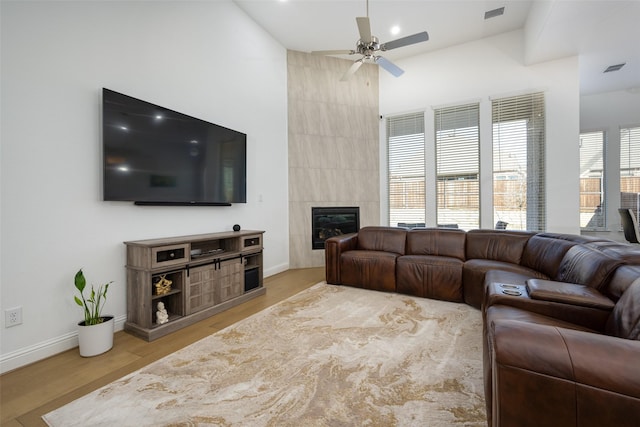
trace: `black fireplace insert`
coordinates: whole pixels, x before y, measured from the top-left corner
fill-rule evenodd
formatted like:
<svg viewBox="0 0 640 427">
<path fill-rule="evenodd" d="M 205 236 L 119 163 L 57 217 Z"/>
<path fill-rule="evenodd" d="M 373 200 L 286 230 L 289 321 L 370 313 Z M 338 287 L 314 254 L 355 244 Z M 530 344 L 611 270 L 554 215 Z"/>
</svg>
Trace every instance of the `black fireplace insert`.
<svg viewBox="0 0 640 427">
<path fill-rule="evenodd" d="M 343 234 L 356 233 L 359 229 L 359 207 L 312 207 L 312 249 L 324 249 L 326 239 Z"/>
</svg>

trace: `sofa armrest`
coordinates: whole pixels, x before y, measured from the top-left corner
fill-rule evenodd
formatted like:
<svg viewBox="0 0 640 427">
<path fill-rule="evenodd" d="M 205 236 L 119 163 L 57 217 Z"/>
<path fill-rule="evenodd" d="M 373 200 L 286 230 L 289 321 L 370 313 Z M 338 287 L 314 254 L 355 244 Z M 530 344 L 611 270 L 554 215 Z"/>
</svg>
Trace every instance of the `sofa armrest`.
<svg viewBox="0 0 640 427">
<path fill-rule="evenodd" d="M 615 303 L 595 289 L 584 285 L 557 282 L 548 280 L 538 279 L 530 279 L 526 281 L 527 290 L 530 297 L 533 299 L 563 303 L 606 310 L 612 310 Z"/>
<path fill-rule="evenodd" d="M 492 381 L 492 415 L 493 425 L 539 426 L 544 425 L 571 426 L 636 426 L 640 415 L 640 342 L 586 332 L 508 320 L 497 320 L 491 323 Z"/>
<path fill-rule="evenodd" d="M 492 305 L 506 305 L 574 324 L 600 332 L 605 332 L 606 324 L 612 312 L 613 302 L 609 307 L 579 305 L 567 300 L 561 301 L 551 299 L 533 298 L 529 293 L 528 283 L 533 280 L 529 279 L 522 285 L 513 285 L 508 283 L 485 281 L 485 297 L 483 303 L 483 310 Z M 557 286 L 559 290 L 570 284 L 561 282 L 545 281 L 546 283 Z M 508 295 L 505 291 L 509 289 L 514 286 L 517 296 Z M 487 279 L 495 277 L 493 275 Z M 602 296 L 603 300 L 607 298 Z"/>
<path fill-rule="evenodd" d="M 358 236 L 356 232 L 352 234 L 349 234 L 332 237 L 326 240 L 325 241 L 325 254 L 326 282 L 329 284 L 341 284 L 340 273 L 340 261 L 342 253 L 351 250 L 355 250 L 357 247 Z"/>
</svg>

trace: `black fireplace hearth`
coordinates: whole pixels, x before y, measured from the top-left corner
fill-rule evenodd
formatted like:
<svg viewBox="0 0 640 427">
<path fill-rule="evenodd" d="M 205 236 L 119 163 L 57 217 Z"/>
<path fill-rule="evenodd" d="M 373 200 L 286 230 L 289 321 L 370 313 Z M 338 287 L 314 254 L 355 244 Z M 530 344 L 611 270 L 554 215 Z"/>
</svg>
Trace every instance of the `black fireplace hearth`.
<svg viewBox="0 0 640 427">
<path fill-rule="evenodd" d="M 359 229 L 359 207 L 312 207 L 312 249 L 324 249 L 326 239 L 343 234 L 356 233 Z"/>
</svg>

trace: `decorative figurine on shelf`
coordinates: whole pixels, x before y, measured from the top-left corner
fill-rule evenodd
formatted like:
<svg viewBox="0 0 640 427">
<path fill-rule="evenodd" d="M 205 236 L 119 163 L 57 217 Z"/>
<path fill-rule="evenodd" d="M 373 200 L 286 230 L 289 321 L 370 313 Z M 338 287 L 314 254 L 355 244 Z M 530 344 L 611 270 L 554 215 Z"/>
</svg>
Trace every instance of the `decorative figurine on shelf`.
<svg viewBox="0 0 640 427">
<path fill-rule="evenodd" d="M 156 295 L 164 295 L 170 292 L 171 290 L 172 281 L 166 278 L 166 274 L 162 274 L 164 275 L 161 275 L 159 281 L 155 284 L 156 290 Z"/>
<path fill-rule="evenodd" d="M 159 325 L 163 324 L 168 322 L 168 315 L 167 311 L 163 302 L 158 302 L 157 306 L 158 310 L 156 313 L 156 323 Z"/>
</svg>

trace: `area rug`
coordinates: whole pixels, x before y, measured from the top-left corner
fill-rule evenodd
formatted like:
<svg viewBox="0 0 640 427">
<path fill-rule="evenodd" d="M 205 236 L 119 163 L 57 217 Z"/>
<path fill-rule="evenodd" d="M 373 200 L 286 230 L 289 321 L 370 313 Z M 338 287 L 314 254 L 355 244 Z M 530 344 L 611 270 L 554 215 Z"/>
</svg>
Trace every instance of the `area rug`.
<svg viewBox="0 0 640 427">
<path fill-rule="evenodd" d="M 330 426 L 486 426 L 482 382 L 481 313 L 467 305 L 320 283 L 304 291 L 43 416 L 49 426 Z"/>
</svg>

